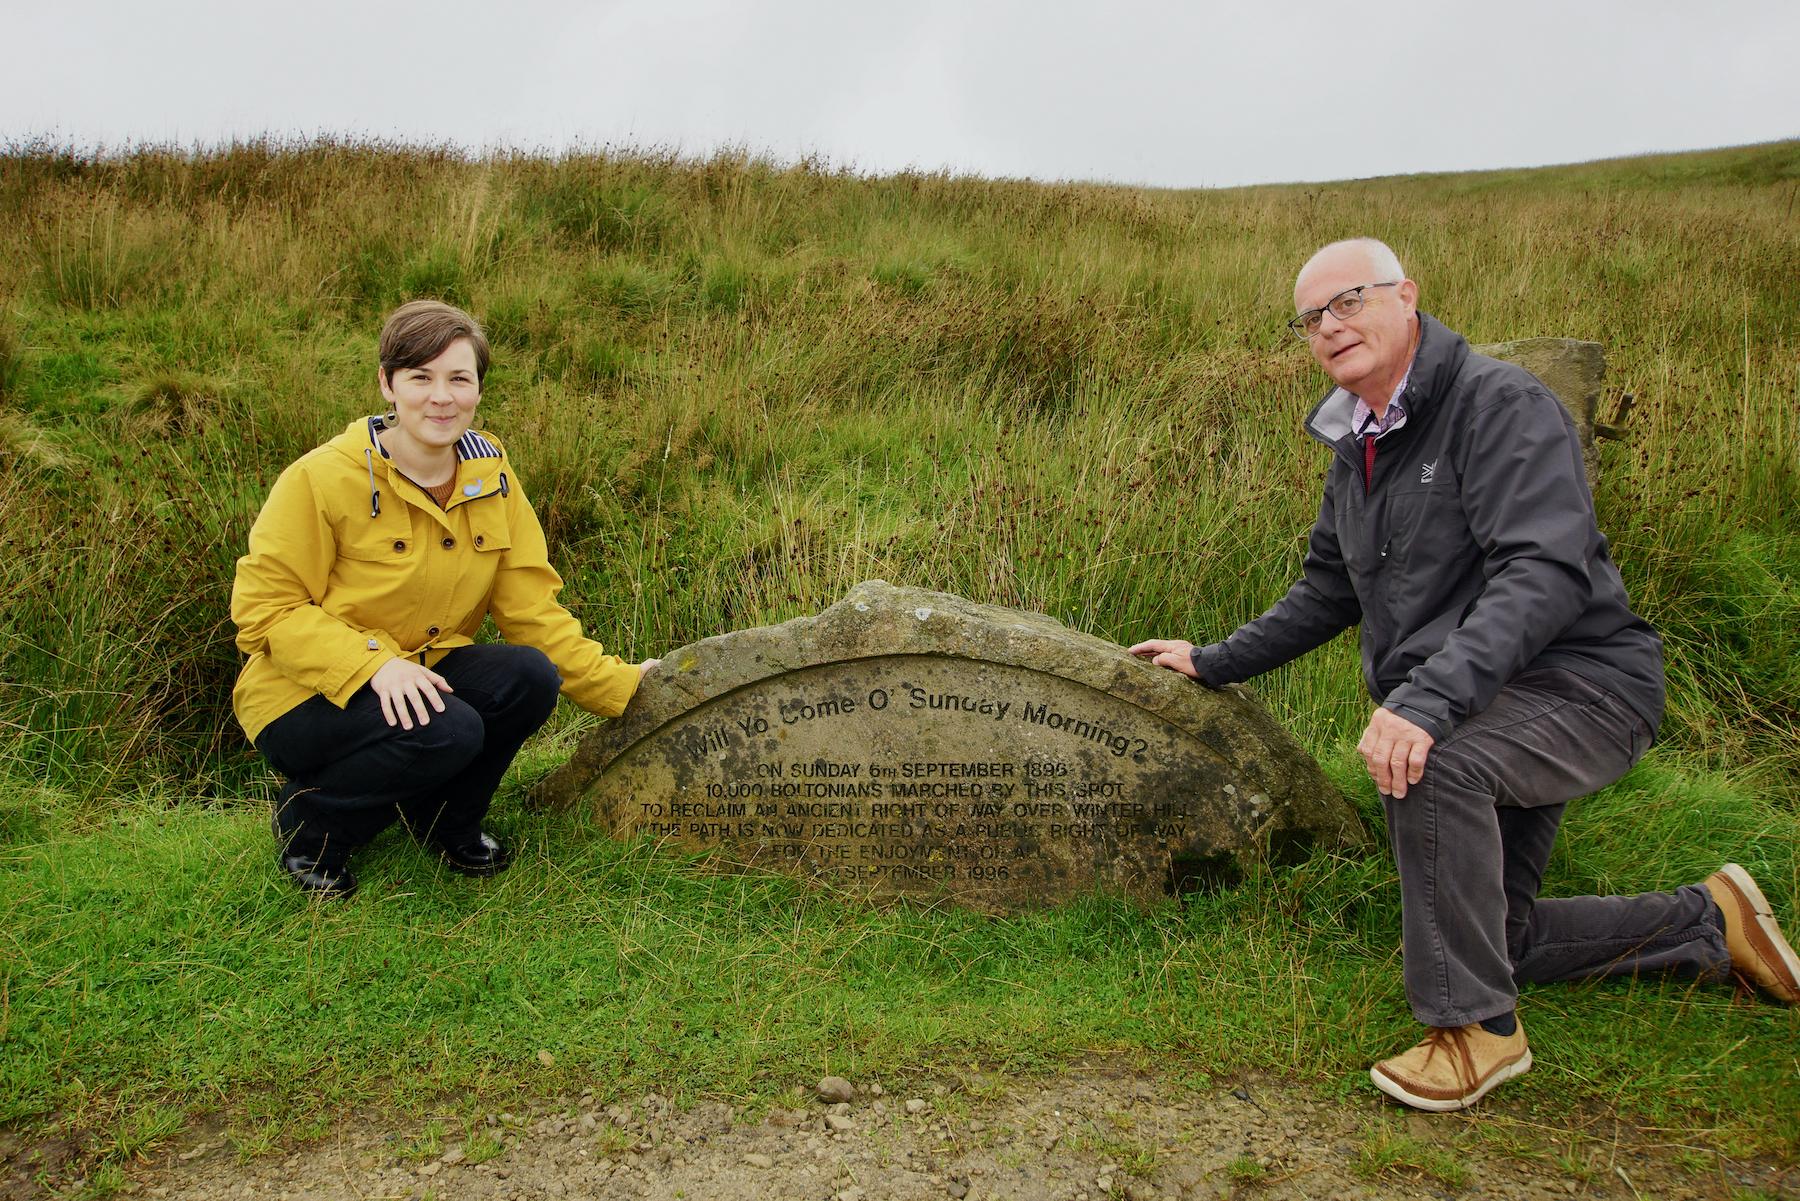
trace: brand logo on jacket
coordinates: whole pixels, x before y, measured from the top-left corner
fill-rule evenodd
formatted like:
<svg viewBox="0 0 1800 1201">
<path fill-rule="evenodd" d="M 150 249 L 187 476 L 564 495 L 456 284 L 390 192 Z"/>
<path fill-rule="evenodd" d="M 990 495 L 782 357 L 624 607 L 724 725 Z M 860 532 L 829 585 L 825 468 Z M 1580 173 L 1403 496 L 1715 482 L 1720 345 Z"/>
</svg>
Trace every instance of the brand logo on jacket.
<svg viewBox="0 0 1800 1201">
<path fill-rule="evenodd" d="M 1421 464 L 1421 470 L 1420 483 L 1425 484 L 1430 484 L 1434 482 L 1436 462 L 1430 462 Z"/>
</svg>

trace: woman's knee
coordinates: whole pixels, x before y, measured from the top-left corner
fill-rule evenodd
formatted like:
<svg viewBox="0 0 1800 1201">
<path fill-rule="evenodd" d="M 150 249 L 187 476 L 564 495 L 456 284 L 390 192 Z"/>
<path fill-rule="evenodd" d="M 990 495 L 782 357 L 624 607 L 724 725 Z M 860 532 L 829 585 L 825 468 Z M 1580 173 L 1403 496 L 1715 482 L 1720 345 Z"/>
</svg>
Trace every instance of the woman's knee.
<svg viewBox="0 0 1800 1201">
<path fill-rule="evenodd" d="M 522 737 L 543 724 L 555 707 L 562 679 L 546 655 L 534 647 L 503 644 L 490 644 L 460 648 L 441 660 L 437 669 L 449 680 L 456 695 L 475 709 L 490 729 L 503 740 L 515 735 Z"/>
<path fill-rule="evenodd" d="M 282 798 L 291 803 L 299 800 L 299 811 L 355 810 L 387 804 L 412 791 L 453 778 L 482 752 L 486 735 L 482 717 L 467 704 L 446 695 L 444 712 L 433 712 L 428 723 L 412 716 L 410 729 L 400 725 L 386 726 L 378 712 L 369 718 L 381 727 L 378 735 L 362 739 L 336 756 L 296 771 L 268 757 L 290 779 Z"/>
<path fill-rule="evenodd" d="M 529 696 L 542 706 L 545 717 L 553 710 L 560 692 L 562 679 L 556 668 L 543 652 L 533 647 L 520 647 L 520 671 L 522 682 Z"/>
<path fill-rule="evenodd" d="M 506 646 L 505 685 L 496 690 L 508 710 L 519 720 L 527 723 L 534 729 L 548 719 L 558 700 L 562 681 L 556 668 L 542 651 L 530 646 Z"/>
<path fill-rule="evenodd" d="M 479 754 L 485 742 L 485 724 L 480 712 L 453 696 L 443 696 L 444 712 L 432 712 L 429 721 L 421 723 L 415 715 L 411 731 L 395 726 L 390 731 L 390 744 L 413 757 L 418 770 L 429 775 L 446 776 L 452 774 Z"/>
</svg>

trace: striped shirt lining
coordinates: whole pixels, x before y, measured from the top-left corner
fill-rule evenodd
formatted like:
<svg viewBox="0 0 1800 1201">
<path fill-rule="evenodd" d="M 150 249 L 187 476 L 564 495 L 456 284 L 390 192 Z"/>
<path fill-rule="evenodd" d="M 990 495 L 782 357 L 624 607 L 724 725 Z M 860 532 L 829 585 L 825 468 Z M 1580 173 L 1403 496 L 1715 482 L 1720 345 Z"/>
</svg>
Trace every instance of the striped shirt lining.
<svg viewBox="0 0 1800 1201">
<path fill-rule="evenodd" d="M 456 445 L 457 460 L 462 461 L 483 458 L 497 459 L 501 457 L 500 448 L 480 434 L 472 430 L 463 434 Z M 372 416 L 367 420 L 371 440 L 384 459 L 391 458 L 377 435 L 383 427 L 379 416 Z"/>
</svg>

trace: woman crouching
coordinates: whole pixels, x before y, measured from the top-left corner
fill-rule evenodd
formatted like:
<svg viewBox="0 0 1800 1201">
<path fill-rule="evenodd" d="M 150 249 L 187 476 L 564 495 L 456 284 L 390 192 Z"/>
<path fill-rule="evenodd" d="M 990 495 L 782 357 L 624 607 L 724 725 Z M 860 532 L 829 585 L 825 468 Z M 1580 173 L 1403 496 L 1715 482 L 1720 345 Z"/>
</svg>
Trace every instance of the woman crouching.
<svg viewBox="0 0 1800 1201">
<path fill-rule="evenodd" d="M 481 828 L 494 792 L 523 741 L 550 716 L 560 690 L 588 711 L 620 714 L 655 659 L 634 665 L 604 652 L 556 599 L 562 582 L 549 563 L 545 538 L 512 465 L 494 437 L 471 430 L 490 353 L 479 324 L 460 308 L 419 300 L 394 311 L 380 334 L 378 382 L 387 413 L 358 420 L 282 472 L 251 530 L 248 553 L 238 562 L 231 606 L 239 646 L 249 657 L 233 692 L 236 715 L 254 745 L 287 780 L 276 805 L 274 825 L 280 864 L 301 889 L 322 897 L 346 896 L 356 889 L 349 856 L 397 819 L 457 872 L 487 876 L 508 866 L 508 851 Z M 508 644 L 474 645 L 473 637 L 489 613 Z"/>
</svg>

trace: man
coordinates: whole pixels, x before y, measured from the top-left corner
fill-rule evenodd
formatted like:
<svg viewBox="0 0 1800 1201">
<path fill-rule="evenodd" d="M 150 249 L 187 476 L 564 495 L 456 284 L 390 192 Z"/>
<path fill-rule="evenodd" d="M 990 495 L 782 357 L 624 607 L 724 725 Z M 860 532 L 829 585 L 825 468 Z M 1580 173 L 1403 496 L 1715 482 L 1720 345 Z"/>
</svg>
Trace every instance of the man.
<svg viewBox="0 0 1800 1201">
<path fill-rule="evenodd" d="M 1717 979 L 1732 971 L 1784 1003 L 1800 1003 L 1800 964 L 1751 876 L 1735 864 L 1671 893 L 1537 900 L 1537 893 L 1565 804 L 1620 778 L 1652 742 L 1665 702 L 1660 638 L 1633 612 L 1596 521 L 1573 422 L 1549 391 L 1524 369 L 1472 353 L 1464 339 L 1417 309 L 1418 289 L 1386 244 L 1361 238 L 1324 246 L 1299 272 L 1291 323 L 1335 386 L 1311 412 L 1306 429 L 1335 454 L 1299 581 L 1265 614 L 1209 647 L 1157 638 L 1130 650 L 1214 687 L 1254 677 L 1305 653 L 1359 622 L 1364 681 L 1378 704 L 1358 745 L 1383 801 L 1402 886 L 1404 977 L 1412 1012 L 1430 1030 L 1418 1045 L 1371 1068 L 1376 1086 L 1405 1104 L 1435 1112 L 1462 1109 L 1532 1064 L 1525 1032 L 1514 1011 L 1518 984 L 1665 969 Z"/>
</svg>

